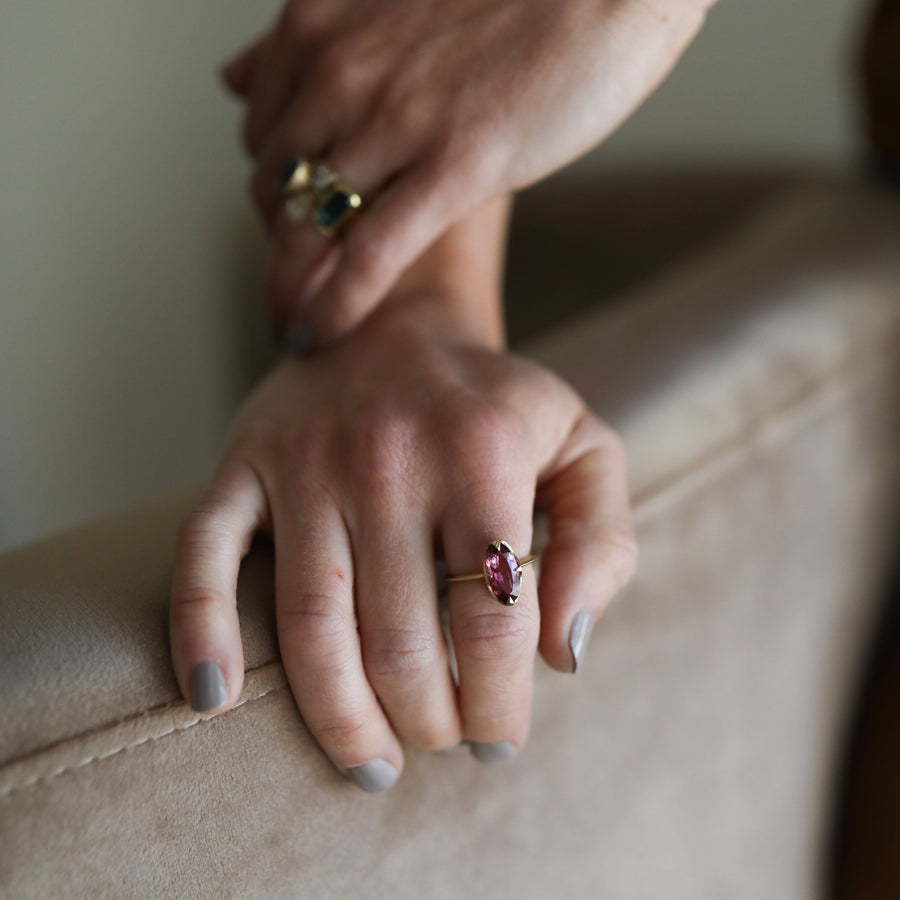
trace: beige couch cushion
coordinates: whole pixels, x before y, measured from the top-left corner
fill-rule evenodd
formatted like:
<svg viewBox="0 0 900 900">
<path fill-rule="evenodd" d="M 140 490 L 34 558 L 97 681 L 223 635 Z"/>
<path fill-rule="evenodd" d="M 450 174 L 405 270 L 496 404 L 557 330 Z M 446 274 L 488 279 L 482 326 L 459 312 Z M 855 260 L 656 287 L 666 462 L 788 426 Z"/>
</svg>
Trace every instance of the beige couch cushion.
<svg viewBox="0 0 900 900">
<path fill-rule="evenodd" d="M 895 200 L 851 187 L 814 190 L 787 198 L 727 243 L 600 316 L 590 316 L 532 350 L 573 379 L 600 412 L 621 429 L 630 450 L 642 561 L 638 578 L 597 626 L 583 672 L 574 678 L 538 668 L 532 740 L 515 764 L 480 767 L 463 748 L 442 754 L 410 753 L 403 779 L 386 795 L 364 795 L 337 774 L 312 742 L 286 688 L 272 633 L 270 552 L 260 546 L 243 569 L 239 599 L 248 671 L 241 705 L 222 717 L 203 720 L 180 702 L 167 660 L 166 599 L 175 523 L 186 498 L 0 557 L 0 738 L 0 892 L 5 897 L 548 897 L 815 897 L 837 746 L 888 558 L 895 547 L 900 480 L 900 211 Z M 577 261 L 590 280 L 592 260 Z"/>
</svg>

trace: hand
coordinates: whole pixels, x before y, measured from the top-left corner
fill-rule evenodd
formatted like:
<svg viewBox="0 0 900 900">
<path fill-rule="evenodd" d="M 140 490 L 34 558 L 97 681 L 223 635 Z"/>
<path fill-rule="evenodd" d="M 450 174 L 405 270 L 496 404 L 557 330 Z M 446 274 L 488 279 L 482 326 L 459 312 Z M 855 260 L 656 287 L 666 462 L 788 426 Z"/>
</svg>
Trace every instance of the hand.
<svg viewBox="0 0 900 900">
<path fill-rule="evenodd" d="M 479 344 L 460 320 L 448 318 L 445 300 L 415 293 L 393 298 L 344 343 L 306 360 L 288 359 L 255 391 L 237 421 L 232 440 L 208 493 L 180 529 L 171 600 L 171 641 L 175 671 L 184 695 L 199 709 L 219 713 L 234 704 L 241 691 L 244 666 L 234 594 L 239 564 L 257 530 L 271 534 L 275 545 L 278 637 L 286 674 L 305 722 L 333 763 L 368 791 L 389 788 L 404 766 L 400 741 L 428 749 L 448 748 L 467 738 L 480 759 L 507 758 L 524 745 L 528 733 L 535 649 L 559 671 L 572 672 L 583 653 L 587 627 L 634 571 L 636 553 L 628 506 L 624 454 L 617 436 L 586 409 L 579 397 L 556 377 L 531 362 Z M 487 543 L 502 537 L 522 556 L 531 550 L 533 506 L 547 511 L 551 537 L 541 559 L 540 603 L 533 569 L 525 569 L 518 605 L 501 607 L 480 581 L 453 583 L 449 592 L 449 622 L 460 680 L 455 687 L 439 619 L 434 553 L 444 556 L 453 575 L 479 571 Z"/>
<path fill-rule="evenodd" d="M 256 162 L 253 191 L 258 206 L 276 234 L 270 269 L 270 292 L 275 320 L 283 325 L 298 315 L 323 344 L 342 336 L 356 326 L 388 292 L 401 273 L 453 223 L 463 219 L 488 200 L 537 181 L 601 141 L 650 93 L 673 65 L 697 29 L 711 0 L 450 0 L 289 0 L 274 28 L 226 67 L 226 79 L 233 91 L 248 100 L 245 141 Z M 279 177 L 289 159 L 297 153 L 324 158 L 362 196 L 366 205 L 342 240 L 329 242 L 310 227 L 291 225 L 283 214 Z"/>
</svg>

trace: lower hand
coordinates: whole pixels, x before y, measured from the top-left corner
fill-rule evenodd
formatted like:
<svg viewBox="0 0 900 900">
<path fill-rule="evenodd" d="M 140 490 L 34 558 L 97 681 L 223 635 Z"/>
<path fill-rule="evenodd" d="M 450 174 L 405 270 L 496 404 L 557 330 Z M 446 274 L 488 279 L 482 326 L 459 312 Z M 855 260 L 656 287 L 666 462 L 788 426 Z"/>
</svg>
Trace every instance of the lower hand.
<svg viewBox="0 0 900 900">
<path fill-rule="evenodd" d="M 583 632 L 631 575 L 635 562 L 622 446 L 614 433 L 590 413 L 576 394 L 553 375 L 526 360 L 478 345 L 445 321 L 436 302 L 433 321 L 423 310 L 429 301 L 417 295 L 415 317 L 401 303 L 381 312 L 334 351 L 305 360 L 286 360 L 258 389 L 239 416 L 229 448 L 205 497 L 181 527 L 171 601 L 171 638 L 175 670 L 185 696 L 203 711 L 221 712 L 235 703 L 242 688 L 243 664 L 235 595 L 238 567 L 256 531 L 270 533 L 275 543 L 278 640 L 287 677 L 306 724 L 335 765 L 370 790 L 389 786 L 404 767 L 401 742 L 428 749 L 450 748 L 466 738 L 480 758 L 506 758 L 524 745 L 528 733 L 535 649 L 558 671 L 573 672 L 584 647 Z M 502 607 L 478 581 L 455 583 L 449 589 L 450 627 L 460 682 L 454 686 L 439 618 L 434 563 L 436 550 L 456 575 L 479 570 L 487 543 L 502 537 L 522 556 L 531 548 L 534 504 L 549 514 L 550 540 L 542 557 L 539 593 L 531 569 L 524 570 L 522 594 L 516 606 Z"/>
<path fill-rule="evenodd" d="M 235 597 L 238 569 L 256 531 L 268 533 L 275 542 L 277 627 L 282 658 L 291 688 L 308 727 L 335 764 L 368 789 L 388 787 L 404 766 L 400 742 L 437 750 L 468 739 L 479 759 L 507 757 L 524 744 L 528 732 L 535 648 L 556 670 L 573 672 L 584 653 L 589 625 L 633 572 L 635 557 L 622 444 L 564 383 L 537 365 L 504 352 L 498 300 L 506 205 L 498 202 L 454 229 L 416 263 L 389 301 L 343 343 L 310 359 L 284 361 L 247 402 L 211 487 L 180 530 L 171 601 L 171 640 L 175 671 L 183 693 L 199 711 L 220 712 L 234 704 L 242 690 L 243 664 Z M 529 552 L 534 506 L 549 513 L 551 538 L 541 560 L 540 600 L 529 568 L 517 606 L 502 607 L 478 580 L 449 585 L 449 624 L 460 679 L 456 688 L 438 615 L 434 558 L 441 554 L 455 575 L 478 571 L 488 543 L 503 538 L 521 555 Z"/>
</svg>

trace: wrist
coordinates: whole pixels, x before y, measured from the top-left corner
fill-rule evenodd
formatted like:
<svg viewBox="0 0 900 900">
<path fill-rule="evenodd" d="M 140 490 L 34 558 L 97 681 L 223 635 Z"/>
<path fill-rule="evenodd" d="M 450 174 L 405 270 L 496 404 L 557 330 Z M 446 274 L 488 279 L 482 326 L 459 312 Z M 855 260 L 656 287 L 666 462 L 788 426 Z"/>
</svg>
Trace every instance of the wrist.
<svg viewBox="0 0 900 900">
<path fill-rule="evenodd" d="M 426 330 L 496 349 L 505 347 L 505 330 L 503 320 L 502 279 L 509 214 L 511 202 L 507 196 L 489 203 L 450 229 L 406 272 L 384 305 L 384 313 L 417 319 Z"/>
<path fill-rule="evenodd" d="M 500 296 L 497 292 L 467 290 L 464 286 L 432 283 L 412 285 L 401 292 L 395 292 L 362 327 L 368 334 L 364 339 L 370 342 L 386 340 L 399 347 L 415 345 L 446 345 L 456 344 L 482 347 L 493 350 L 505 349 L 506 344 Z"/>
</svg>

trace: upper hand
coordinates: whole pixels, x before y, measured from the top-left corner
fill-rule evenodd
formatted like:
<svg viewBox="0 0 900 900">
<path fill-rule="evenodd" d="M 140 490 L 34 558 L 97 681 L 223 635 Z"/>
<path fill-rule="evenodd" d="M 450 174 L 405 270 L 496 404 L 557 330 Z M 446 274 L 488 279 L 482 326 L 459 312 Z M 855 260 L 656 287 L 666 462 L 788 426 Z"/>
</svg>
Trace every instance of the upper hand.
<svg viewBox="0 0 900 900">
<path fill-rule="evenodd" d="M 701 23 L 706 0 L 438 0 L 289 0 L 273 28 L 226 67 L 226 79 L 234 92 L 246 98 L 245 141 L 256 162 L 253 190 L 257 204 L 276 235 L 270 269 L 270 292 L 275 320 L 283 324 L 299 315 L 323 344 L 345 335 L 373 309 L 407 266 L 452 224 L 492 198 L 527 185 L 567 163 L 607 136 L 665 76 Z M 364 199 L 363 211 L 342 240 L 330 243 L 308 226 L 290 225 L 283 213 L 279 176 L 288 160 L 297 153 L 325 159 Z"/>
</svg>

